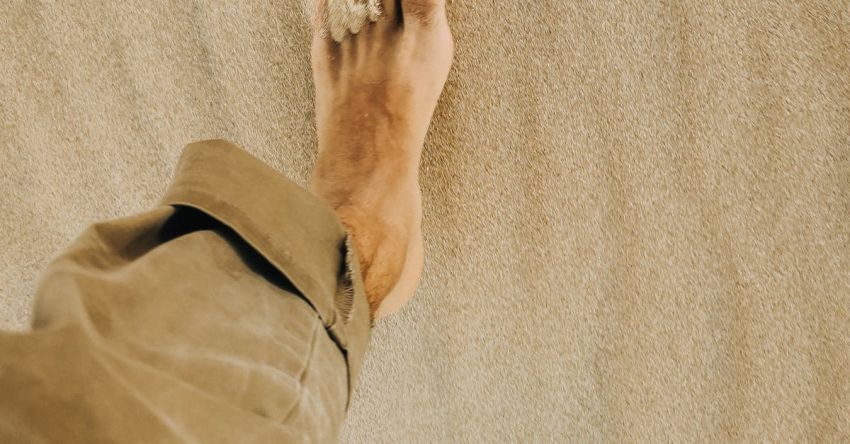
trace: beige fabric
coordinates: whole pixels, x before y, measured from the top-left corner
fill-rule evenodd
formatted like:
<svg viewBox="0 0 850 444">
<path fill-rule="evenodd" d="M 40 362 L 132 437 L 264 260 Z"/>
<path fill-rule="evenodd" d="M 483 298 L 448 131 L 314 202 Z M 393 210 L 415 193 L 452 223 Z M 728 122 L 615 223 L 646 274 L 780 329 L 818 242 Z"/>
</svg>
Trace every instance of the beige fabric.
<svg viewBox="0 0 850 444">
<path fill-rule="evenodd" d="M 416 300 L 402 313 L 376 327 L 342 442 L 666 441 L 797 440 L 846 441 L 850 435 L 850 109 L 850 19 L 847 1 L 535 2 L 455 0 L 448 6 L 458 47 L 456 61 L 423 156 L 426 254 L 425 278 Z M 232 139 L 303 185 L 315 157 L 308 50 L 300 2 L 81 2 L 12 2 L 0 16 L 0 208 L 0 321 L 11 328 L 24 326 L 35 281 L 51 255 L 94 220 L 137 212 L 157 202 L 185 142 L 214 136 Z"/>
<path fill-rule="evenodd" d="M 188 145 L 161 205 L 137 215 L 93 224 L 53 260 L 38 285 L 31 332 L 0 334 L 0 442 L 136 442 L 141 443 L 188 442 L 325 443 L 337 440 L 370 334 L 370 317 L 357 262 L 347 258 L 356 255 L 333 211 L 318 199 L 231 144 L 221 141 L 204 141 Z"/>
</svg>

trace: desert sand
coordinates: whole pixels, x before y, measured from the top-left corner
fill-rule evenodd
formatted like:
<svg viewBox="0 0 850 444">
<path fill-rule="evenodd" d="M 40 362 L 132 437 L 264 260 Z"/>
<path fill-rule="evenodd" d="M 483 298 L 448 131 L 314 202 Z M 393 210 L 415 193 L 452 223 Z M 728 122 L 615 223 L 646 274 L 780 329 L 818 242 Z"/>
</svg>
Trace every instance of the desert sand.
<svg viewBox="0 0 850 444">
<path fill-rule="evenodd" d="M 448 8 L 457 44 L 456 61 L 429 135 L 422 166 L 427 264 L 419 295 L 402 313 L 377 325 L 342 440 L 347 443 L 519 442 L 850 441 L 850 5 L 845 1 L 691 1 L 534 2 L 454 0 Z M 92 222 L 139 212 L 155 204 L 168 183 L 182 146 L 196 139 L 226 138 L 240 145 L 298 183 L 305 184 L 316 155 L 307 29 L 300 1 L 87 2 L 6 1 L 0 21 L 0 328 L 25 329 L 38 276 L 53 255 Z"/>
</svg>

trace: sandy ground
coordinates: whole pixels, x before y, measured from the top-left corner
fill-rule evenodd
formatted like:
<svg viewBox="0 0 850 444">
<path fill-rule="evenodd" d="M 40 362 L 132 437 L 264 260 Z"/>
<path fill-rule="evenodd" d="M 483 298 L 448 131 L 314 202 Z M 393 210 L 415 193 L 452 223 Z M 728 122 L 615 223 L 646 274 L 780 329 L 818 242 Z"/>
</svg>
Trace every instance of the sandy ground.
<svg viewBox="0 0 850 444">
<path fill-rule="evenodd" d="M 416 300 L 400 314 L 378 326 L 342 442 L 795 441 L 849 441 L 850 432 L 850 6 L 846 1 L 532 2 L 454 0 L 449 9 L 457 43 L 456 63 L 429 137 L 422 168 L 427 252 L 426 277 Z M 12 1 L 0 18 L 0 327 L 24 329 L 38 275 L 52 255 L 91 222 L 137 212 L 155 204 L 169 180 L 182 145 L 195 139 L 221 137 L 235 141 L 302 185 L 316 157 L 307 40 L 300 2 Z"/>
</svg>

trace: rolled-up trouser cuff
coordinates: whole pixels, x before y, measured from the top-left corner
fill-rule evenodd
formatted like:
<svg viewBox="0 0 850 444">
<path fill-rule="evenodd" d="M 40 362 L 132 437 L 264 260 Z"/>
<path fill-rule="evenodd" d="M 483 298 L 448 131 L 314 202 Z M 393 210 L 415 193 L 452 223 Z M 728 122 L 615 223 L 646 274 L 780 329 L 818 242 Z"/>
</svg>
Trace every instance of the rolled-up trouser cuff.
<svg viewBox="0 0 850 444">
<path fill-rule="evenodd" d="M 162 204 L 190 206 L 204 212 L 231 228 L 290 280 L 303 298 L 315 309 L 332 339 L 338 344 L 347 361 L 350 400 L 369 340 L 371 328 L 369 310 L 354 247 L 332 209 L 318 198 L 235 145 L 223 140 L 207 140 L 187 145 L 178 164 L 173 182 L 162 200 Z"/>
</svg>

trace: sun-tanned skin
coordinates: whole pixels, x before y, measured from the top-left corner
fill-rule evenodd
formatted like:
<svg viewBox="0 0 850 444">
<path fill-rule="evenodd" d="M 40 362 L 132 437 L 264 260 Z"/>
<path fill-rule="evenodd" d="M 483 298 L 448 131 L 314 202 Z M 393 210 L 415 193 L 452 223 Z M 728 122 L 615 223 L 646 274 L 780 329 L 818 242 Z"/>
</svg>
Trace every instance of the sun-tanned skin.
<svg viewBox="0 0 850 444">
<path fill-rule="evenodd" d="M 453 55 L 453 42 L 445 12 L 445 0 L 384 0 L 384 12 L 378 20 L 363 27 L 357 35 L 350 35 L 338 43 L 317 30 L 313 38 L 312 52 L 319 154 L 310 185 L 311 190 L 332 206 L 351 235 L 357 251 L 372 316 L 377 320 L 396 311 L 413 296 L 420 279 L 424 263 L 421 223 L 421 195 L 418 179 L 420 158 L 428 126 L 449 72 Z"/>
</svg>

